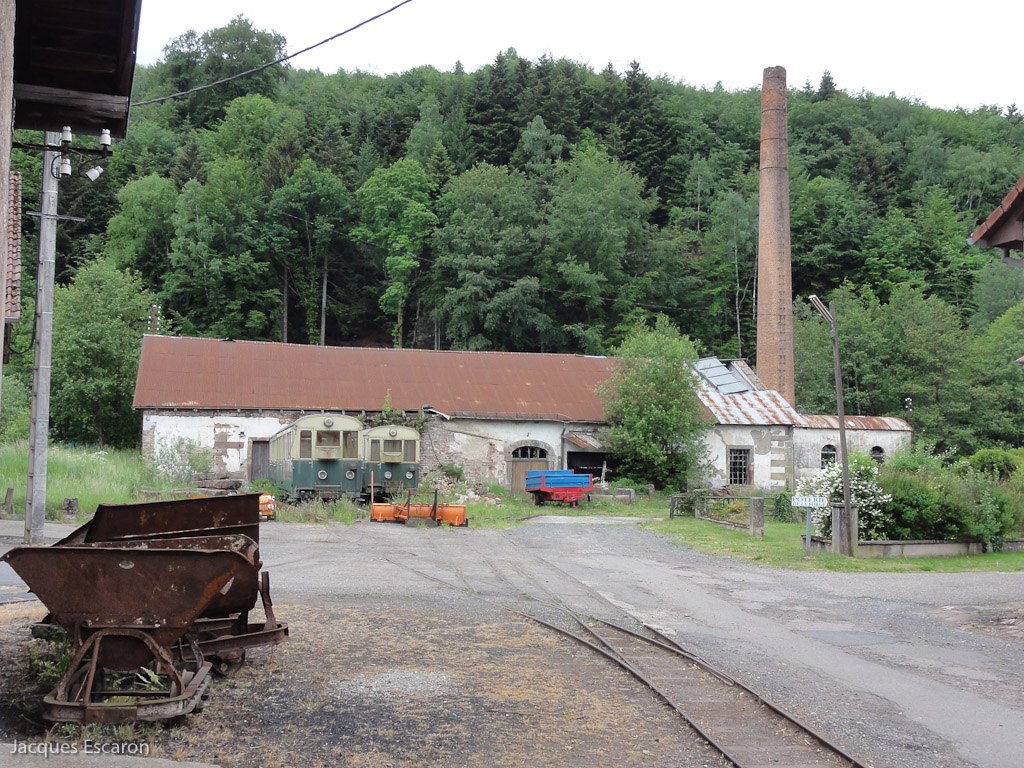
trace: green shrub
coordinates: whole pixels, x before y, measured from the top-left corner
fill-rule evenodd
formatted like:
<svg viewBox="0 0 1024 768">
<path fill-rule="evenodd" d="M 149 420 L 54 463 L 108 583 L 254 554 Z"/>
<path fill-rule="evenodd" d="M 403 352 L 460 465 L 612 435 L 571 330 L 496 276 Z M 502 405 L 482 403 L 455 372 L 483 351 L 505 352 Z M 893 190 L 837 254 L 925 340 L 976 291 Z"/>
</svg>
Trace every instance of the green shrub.
<svg viewBox="0 0 1024 768">
<path fill-rule="evenodd" d="M 153 447 L 152 464 L 155 472 L 170 481 L 182 485 L 187 485 L 195 474 L 209 472 L 213 466 L 213 454 L 211 449 L 202 447 L 196 442 L 184 437 L 160 441 Z"/>
<path fill-rule="evenodd" d="M 790 523 L 795 522 L 799 522 L 801 515 L 792 505 L 792 495 L 787 482 L 786 488 L 774 494 L 773 499 L 773 515 L 777 521 Z"/>
<path fill-rule="evenodd" d="M 976 472 L 990 475 L 1000 480 L 1005 480 L 1015 473 L 1018 468 L 1019 463 L 1013 454 L 1008 451 L 999 449 L 982 449 L 970 457 L 968 461 L 972 469 Z"/>
<path fill-rule="evenodd" d="M 464 475 L 463 468 L 453 463 L 448 463 L 439 466 L 438 470 L 443 474 L 458 482 L 463 480 Z"/>
<path fill-rule="evenodd" d="M 1024 481 L 1018 481 L 1014 485 L 997 483 L 998 472 L 991 471 L 992 463 L 988 461 L 979 462 L 980 471 L 973 466 L 974 462 L 951 461 L 948 454 L 935 455 L 931 446 L 920 445 L 910 450 L 894 454 L 882 469 L 879 478 L 880 485 L 891 497 L 884 510 L 891 520 L 887 538 L 899 540 L 935 539 L 942 540 L 964 540 L 981 542 L 991 549 L 999 548 L 1004 537 L 1012 534 L 1024 516 Z"/>
</svg>

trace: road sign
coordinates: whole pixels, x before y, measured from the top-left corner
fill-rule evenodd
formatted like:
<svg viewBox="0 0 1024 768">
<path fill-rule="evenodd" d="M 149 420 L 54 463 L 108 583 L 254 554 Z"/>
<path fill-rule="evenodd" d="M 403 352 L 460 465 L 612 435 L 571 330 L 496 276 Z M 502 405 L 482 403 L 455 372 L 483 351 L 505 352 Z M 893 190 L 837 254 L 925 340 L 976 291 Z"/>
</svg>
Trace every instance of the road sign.
<svg viewBox="0 0 1024 768">
<path fill-rule="evenodd" d="M 829 505 L 829 500 L 827 497 L 813 496 L 797 496 L 793 495 L 790 503 L 794 507 L 813 507 L 811 508 L 826 507 Z"/>
</svg>

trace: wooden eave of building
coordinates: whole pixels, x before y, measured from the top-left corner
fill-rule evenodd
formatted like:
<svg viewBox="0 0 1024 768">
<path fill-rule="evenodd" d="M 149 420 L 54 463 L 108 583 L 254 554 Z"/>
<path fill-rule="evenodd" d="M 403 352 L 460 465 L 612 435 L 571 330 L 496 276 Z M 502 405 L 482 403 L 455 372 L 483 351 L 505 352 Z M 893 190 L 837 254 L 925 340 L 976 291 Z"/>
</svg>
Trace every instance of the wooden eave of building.
<svg viewBox="0 0 1024 768">
<path fill-rule="evenodd" d="M 129 106 L 136 56 L 141 0 L 16 0 L 14 65 L 15 129 L 58 131 L 67 124 L 79 134 L 97 134 L 108 128 L 114 137 L 124 137 L 127 127 Z"/>
<path fill-rule="evenodd" d="M 1024 250 L 1024 175 L 1022 175 L 1001 202 L 978 228 L 972 234 L 968 242 L 973 245 L 1000 248 L 1006 250 Z"/>
</svg>

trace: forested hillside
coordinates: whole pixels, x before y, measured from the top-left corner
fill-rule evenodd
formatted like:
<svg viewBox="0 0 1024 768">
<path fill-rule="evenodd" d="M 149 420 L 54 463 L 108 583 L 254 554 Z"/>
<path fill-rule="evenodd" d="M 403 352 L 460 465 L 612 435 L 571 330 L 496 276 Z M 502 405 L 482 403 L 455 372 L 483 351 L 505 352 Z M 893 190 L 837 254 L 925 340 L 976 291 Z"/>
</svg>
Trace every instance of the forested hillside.
<svg viewBox="0 0 1024 768">
<path fill-rule="evenodd" d="M 58 279 L 69 293 L 102 289 L 102 279 L 147 299 L 117 320 L 142 333 L 144 305 L 158 304 L 163 332 L 304 343 L 359 344 L 600 354 L 609 352 L 635 324 L 663 313 L 708 354 L 754 359 L 760 91 L 707 90 L 648 76 L 638 62 L 624 72 L 600 71 L 563 59 L 523 60 L 510 48 L 478 71 L 420 69 L 385 77 L 358 72 L 329 74 L 280 66 L 187 96 L 133 107 L 129 132 L 95 184 L 77 176 L 61 182 L 61 212 L 87 220 L 60 225 Z M 789 99 L 794 297 L 798 308 L 798 401 L 807 412 L 835 412 L 827 331 L 804 309 L 810 293 L 839 301 L 851 413 L 905 415 L 929 438 L 963 449 L 1024 441 L 1022 372 L 1011 361 L 1024 354 L 1021 270 L 998 263 L 998 254 L 968 247 L 965 239 L 1024 171 L 1024 127 L 1015 107 L 950 112 L 892 96 L 845 93 L 825 72 L 819 83 L 792 88 Z M 144 102 L 210 82 L 282 56 L 286 41 L 239 18 L 227 27 L 170 41 L 161 63 L 137 69 L 134 102 Z M 55 359 L 54 427 L 63 439 L 96 440 L 96 425 L 70 415 L 74 377 L 85 376 Z M 106 441 L 136 440 L 123 389 L 89 410 L 106 413 Z M 25 172 L 26 208 L 38 199 L 39 156 L 16 151 L 13 164 Z M 92 269 L 80 287 L 75 275 L 97 258 L 118 269 Z M 111 353 L 105 352 L 93 362 L 99 377 Z M 10 369 L 25 382 L 26 358 Z M 14 347 L 28 346 L 25 322 Z"/>
</svg>

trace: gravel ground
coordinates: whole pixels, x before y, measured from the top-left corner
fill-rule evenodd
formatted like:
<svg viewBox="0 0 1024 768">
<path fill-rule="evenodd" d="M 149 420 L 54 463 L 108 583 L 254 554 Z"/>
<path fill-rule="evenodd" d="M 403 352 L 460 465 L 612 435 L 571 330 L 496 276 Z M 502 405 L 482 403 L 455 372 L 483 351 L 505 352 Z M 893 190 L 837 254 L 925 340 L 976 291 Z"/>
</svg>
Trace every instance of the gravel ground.
<svg viewBox="0 0 1024 768">
<path fill-rule="evenodd" d="M 397 766 L 714 766 L 722 764 L 667 708 L 621 671 L 552 632 L 502 609 L 515 608 L 557 620 L 554 599 L 583 613 L 622 622 L 633 617 L 649 622 L 822 732 L 868 765 L 880 768 L 1019 768 L 1024 747 L 1024 709 L 1020 697 L 1024 640 L 1024 574 L 856 574 L 787 572 L 700 554 L 630 525 L 593 524 L 585 518 L 541 519 L 507 531 L 415 528 L 389 524 L 263 525 L 262 557 L 271 575 L 276 613 L 291 626 L 291 638 L 279 648 L 255 651 L 236 677 L 214 683 L 211 705 L 181 728 L 148 728 L 142 733 L 160 756 L 236 766 L 310 765 Z M 41 734 L 20 680 L 30 641 L 24 628 L 31 603 L 0 610 L 0 741 Z"/>
</svg>

